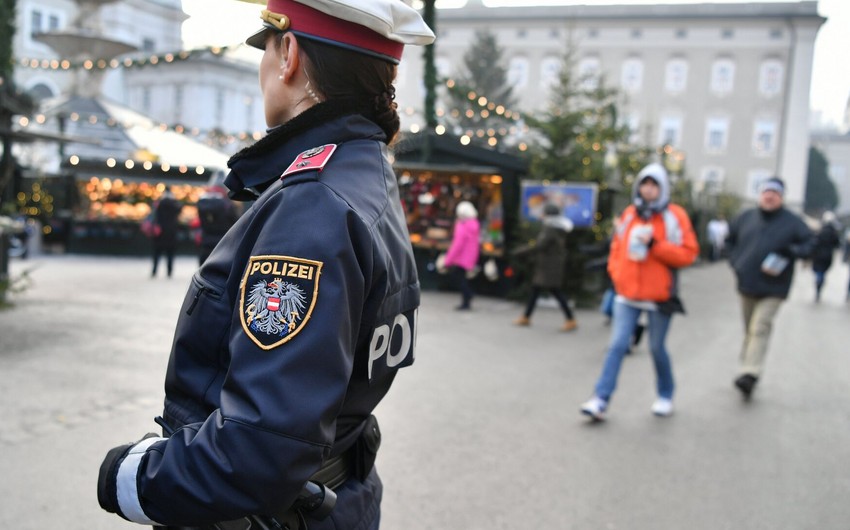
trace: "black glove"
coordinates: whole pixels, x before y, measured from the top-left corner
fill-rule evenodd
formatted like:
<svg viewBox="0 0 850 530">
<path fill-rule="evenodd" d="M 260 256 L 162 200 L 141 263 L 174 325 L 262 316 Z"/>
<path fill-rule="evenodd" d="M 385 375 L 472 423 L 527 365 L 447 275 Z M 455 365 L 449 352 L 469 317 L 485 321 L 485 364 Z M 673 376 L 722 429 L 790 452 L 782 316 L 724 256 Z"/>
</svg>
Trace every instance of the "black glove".
<svg viewBox="0 0 850 530">
<path fill-rule="evenodd" d="M 153 437 L 160 437 L 152 433 L 148 433 L 141 439 L 135 442 L 116 447 L 108 451 L 100 468 L 97 487 L 97 496 L 101 508 L 110 513 L 117 513 L 120 517 L 127 519 L 120 510 L 117 498 L 117 474 L 121 464 L 129 453 L 130 449 L 143 440 Z"/>
</svg>

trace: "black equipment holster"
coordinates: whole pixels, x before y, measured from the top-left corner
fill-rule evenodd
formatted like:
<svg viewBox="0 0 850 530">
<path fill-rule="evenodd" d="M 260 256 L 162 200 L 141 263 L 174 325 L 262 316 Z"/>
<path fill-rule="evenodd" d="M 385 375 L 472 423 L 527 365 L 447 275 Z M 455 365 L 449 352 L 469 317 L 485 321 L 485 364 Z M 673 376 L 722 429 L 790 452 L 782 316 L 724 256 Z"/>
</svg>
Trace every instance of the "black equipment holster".
<svg viewBox="0 0 850 530">
<path fill-rule="evenodd" d="M 335 490 L 352 477 L 364 482 L 373 469 L 381 442 L 381 432 L 375 415 L 370 415 L 362 423 L 362 427 L 353 444 L 337 456 L 326 459 L 321 467 L 309 480 L 292 506 L 273 516 L 254 515 L 235 520 L 216 523 L 210 528 L 217 530 L 308 530 L 304 515 L 314 519 L 323 519 L 330 514 L 336 501 Z M 160 417 L 156 422 L 163 426 L 164 435 L 168 436 L 173 432 Z M 184 527 L 166 527 L 173 530 L 179 530 Z"/>
</svg>

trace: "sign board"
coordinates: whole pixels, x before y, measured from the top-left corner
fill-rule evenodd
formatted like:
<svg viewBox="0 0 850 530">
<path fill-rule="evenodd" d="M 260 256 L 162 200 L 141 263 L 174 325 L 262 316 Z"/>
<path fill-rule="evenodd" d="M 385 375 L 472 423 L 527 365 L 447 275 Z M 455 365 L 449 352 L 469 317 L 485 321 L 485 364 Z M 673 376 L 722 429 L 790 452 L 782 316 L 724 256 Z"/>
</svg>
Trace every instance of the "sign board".
<svg viewBox="0 0 850 530">
<path fill-rule="evenodd" d="M 538 181 L 526 181 L 521 183 L 521 215 L 524 220 L 537 221 L 542 220 L 544 204 L 553 203 L 560 207 L 565 217 L 571 220 L 576 228 L 588 228 L 593 226 L 597 209 L 598 186 L 594 183 L 572 182 L 545 183 Z"/>
</svg>

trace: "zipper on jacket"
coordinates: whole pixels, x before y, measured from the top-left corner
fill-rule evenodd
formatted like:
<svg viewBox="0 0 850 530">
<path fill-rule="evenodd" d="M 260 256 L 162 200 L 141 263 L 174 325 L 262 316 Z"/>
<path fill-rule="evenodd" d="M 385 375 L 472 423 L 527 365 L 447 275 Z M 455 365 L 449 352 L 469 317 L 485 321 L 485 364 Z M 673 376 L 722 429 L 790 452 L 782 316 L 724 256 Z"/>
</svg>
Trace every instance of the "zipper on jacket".
<svg viewBox="0 0 850 530">
<path fill-rule="evenodd" d="M 193 283 L 197 285 L 198 288 L 192 302 L 186 311 L 186 315 L 191 315 L 199 302 L 201 297 L 205 295 L 217 299 L 221 299 L 221 293 L 209 287 L 194 277 L 192 279 Z"/>
</svg>

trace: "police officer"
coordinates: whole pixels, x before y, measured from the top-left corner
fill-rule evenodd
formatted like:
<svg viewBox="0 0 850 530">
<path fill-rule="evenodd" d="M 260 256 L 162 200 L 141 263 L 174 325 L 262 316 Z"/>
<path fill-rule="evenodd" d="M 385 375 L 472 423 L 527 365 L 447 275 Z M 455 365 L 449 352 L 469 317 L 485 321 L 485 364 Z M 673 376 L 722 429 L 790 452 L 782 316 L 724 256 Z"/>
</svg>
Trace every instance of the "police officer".
<svg viewBox="0 0 850 530">
<path fill-rule="evenodd" d="M 386 150 L 399 128 L 392 83 L 404 44 L 430 44 L 435 38 L 418 13 L 399 0 L 269 0 L 262 29 L 246 42 L 264 50 L 259 73 L 269 134 L 231 159 L 226 183 L 232 197 L 256 201 L 231 229 L 194 276 L 180 313 L 165 381 L 164 436 L 151 435 L 108 452 L 99 472 L 98 499 L 103 508 L 136 523 L 176 527 L 227 528 L 379 528 L 382 485 L 373 465 L 380 435 L 372 411 L 388 390 L 398 370 L 413 363 L 419 283 L 394 175 Z M 336 504 L 328 517 L 321 501 L 335 496 Z M 305 485 L 320 493 L 304 499 Z"/>
</svg>

